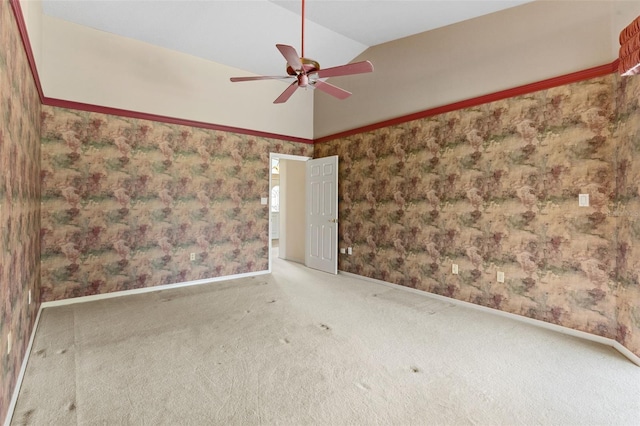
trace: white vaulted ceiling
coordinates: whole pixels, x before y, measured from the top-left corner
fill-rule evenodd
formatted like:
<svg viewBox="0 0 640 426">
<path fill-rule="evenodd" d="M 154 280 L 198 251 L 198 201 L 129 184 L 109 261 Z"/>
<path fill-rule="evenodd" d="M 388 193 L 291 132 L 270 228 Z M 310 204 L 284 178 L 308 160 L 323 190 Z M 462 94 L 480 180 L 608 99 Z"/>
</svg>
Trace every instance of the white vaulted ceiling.
<svg viewBox="0 0 640 426">
<path fill-rule="evenodd" d="M 43 11 L 46 15 L 185 53 L 256 74 L 279 75 L 283 73 L 283 60 L 275 47 L 276 43 L 290 44 L 301 52 L 301 0 L 219 0 L 197 1 L 186 0 L 138 1 L 106 0 L 43 0 Z M 527 0 L 487 1 L 480 0 L 306 0 L 305 55 L 320 61 L 323 67 L 339 65 L 350 61 L 369 47 L 533 1 Z"/>
</svg>

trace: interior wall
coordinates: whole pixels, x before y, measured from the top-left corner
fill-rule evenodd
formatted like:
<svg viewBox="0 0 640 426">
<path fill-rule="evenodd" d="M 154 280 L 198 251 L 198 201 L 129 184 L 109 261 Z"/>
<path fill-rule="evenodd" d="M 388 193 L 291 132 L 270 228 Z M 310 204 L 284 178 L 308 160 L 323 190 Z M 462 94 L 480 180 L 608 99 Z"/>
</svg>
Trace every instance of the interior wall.
<svg viewBox="0 0 640 426">
<path fill-rule="evenodd" d="M 608 238 L 615 240 L 616 250 L 617 317 L 618 327 L 616 339 L 640 357 L 640 77 L 620 77 L 616 87 L 617 103 L 617 122 L 615 134 L 615 203 L 610 213 L 616 220 L 616 234 Z"/>
<path fill-rule="evenodd" d="M 44 106 L 42 114 L 42 260 L 43 299 L 47 301 L 259 271 L 268 270 L 268 234 L 269 206 L 261 204 L 261 197 L 269 197 L 269 152 L 308 156 L 312 156 L 312 145 L 80 111 Z M 190 261 L 190 253 L 195 253 L 196 261 Z"/>
<path fill-rule="evenodd" d="M 40 102 L 38 93 L 31 74 L 15 20 L 8 1 L 0 1 L 0 339 L 0 424 L 4 422 L 40 304 L 40 139 Z M 33 297 L 30 305 L 28 297 L 29 290 Z M 12 350 L 8 353 L 9 340 Z"/>
<path fill-rule="evenodd" d="M 39 68 L 42 64 L 42 44 L 43 40 L 42 35 L 42 18 L 43 14 L 42 9 L 42 0 L 31 0 L 27 1 L 23 0 L 19 2 L 22 12 L 25 24 L 28 32 L 30 45 L 34 60 Z"/>
<path fill-rule="evenodd" d="M 369 48 L 354 60 L 371 60 L 376 70 L 371 74 L 333 78 L 330 82 L 354 93 L 349 99 L 339 102 L 322 93 L 316 93 L 314 101 L 314 137 L 317 138 L 429 109 L 613 62 L 618 56 L 618 33 L 640 13 L 640 1 L 537 1 L 481 17 Z"/>
<path fill-rule="evenodd" d="M 282 203 L 281 207 L 285 216 L 281 216 L 282 224 L 281 229 L 286 231 L 281 234 L 281 239 L 280 244 L 287 249 L 283 252 L 278 253 L 280 258 L 300 263 L 305 263 L 305 237 L 306 229 L 305 190 L 306 168 L 304 161 L 288 160 L 281 160 L 281 194 L 284 196 L 280 199 Z"/>
<path fill-rule="evenodd" d="M 353 246 L 353 256 L 340 258 L 340 270 L 419 289 L 615 339 L 640 356 L 640 186 L 640 114 L 639 110 L 640 78 L 622 78 L 611 75 L 418 120 L 316 145 L 315 157 L 340 155 L 340 246 Z M 591 207 L 577 207 L 580 193 L 590 194 Z M 505 283 L 497 283 L 496 272 L 505 271 Z M 452 263 L 459 264 L 460 275 L 451 274 Z"/>
<path fill-rule="evenodd" d="M 287 103 L 276 105 L 272 103 L 289 84 L 275 80 L 256 83 L 230 83 L 229 77 L 247 75 L 246 72 L 189 55 L 79 25 L 45 15 L 42 18 L 42 65 L 38 69 L 45 96 L 53 98 L 196 121 L 308 139 L 313 137 L 313 91 L 298 91 Z"/>
</svg>

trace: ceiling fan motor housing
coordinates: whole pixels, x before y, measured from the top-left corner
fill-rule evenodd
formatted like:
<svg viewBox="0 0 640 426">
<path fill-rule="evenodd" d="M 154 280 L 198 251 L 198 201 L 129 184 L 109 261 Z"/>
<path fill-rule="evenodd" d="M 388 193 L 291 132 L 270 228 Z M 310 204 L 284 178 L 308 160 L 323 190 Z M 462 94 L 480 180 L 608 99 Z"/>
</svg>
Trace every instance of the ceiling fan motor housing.
<svg viewBox="0 0 640 426">
<path fill-rule="evenodd" d="M 302 57 L 300 60 L 303 66 L 305 72 L 308 74 L 319 71 L 320 69 L 320 64 L 316 61 L 312 59 Z M 296 76 L 303 70 L 295 70 L 289 65 L 287 65 L 286 71 L 288 75 Z"/>
</svg>

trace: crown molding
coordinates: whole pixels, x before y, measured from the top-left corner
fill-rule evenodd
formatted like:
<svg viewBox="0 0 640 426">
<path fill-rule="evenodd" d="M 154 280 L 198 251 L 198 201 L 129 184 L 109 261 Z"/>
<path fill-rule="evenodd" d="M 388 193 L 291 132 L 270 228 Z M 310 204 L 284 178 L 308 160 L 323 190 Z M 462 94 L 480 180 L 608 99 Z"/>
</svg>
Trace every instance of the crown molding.
<svg viewBox="0 0 640 426">
<path fill-rule="evenodd" d="M 102 106 L 72 101 L 44 97 L 43 101 L 43 105 L 98 113 L 159 122 L 213 130 L 242 134 L 252 136 L 275 139 L 307 144 L 313 144 L 314 140 L 290 136 L 253 130 L 191 120 L 140 112 L 123 109 Z"/>
</svg>

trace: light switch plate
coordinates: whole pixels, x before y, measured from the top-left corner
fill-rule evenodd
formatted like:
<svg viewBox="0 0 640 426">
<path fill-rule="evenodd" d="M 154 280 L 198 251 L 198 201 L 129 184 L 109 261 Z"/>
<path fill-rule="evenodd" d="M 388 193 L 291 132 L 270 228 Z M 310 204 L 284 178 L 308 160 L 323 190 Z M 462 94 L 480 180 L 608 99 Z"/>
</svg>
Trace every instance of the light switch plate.
<svg viewBox="0 0 640 426">
<path fill-rule="evenodd" d="M 452 264 L 452 274 L 456 275 L 460 273 L 459 272 L 458 265 L 456 264 Z"/>
<path fill-rule="evenodd" d="M 579 194 L 579 206 L 582 207 L 588 207 L 589 205 L 589 194 Z"/>
<path fill-rule="evenodd" d="M 505 273 L 502 271 L 497 271 L 497 282 L 500 283 L 504 283 L 505 279 Z"/>
<path fill-rule="evenodd" d="M 268 203 L 268 197 L 261 197 L 261 205 L 267 205 Z"/>
</svg>

